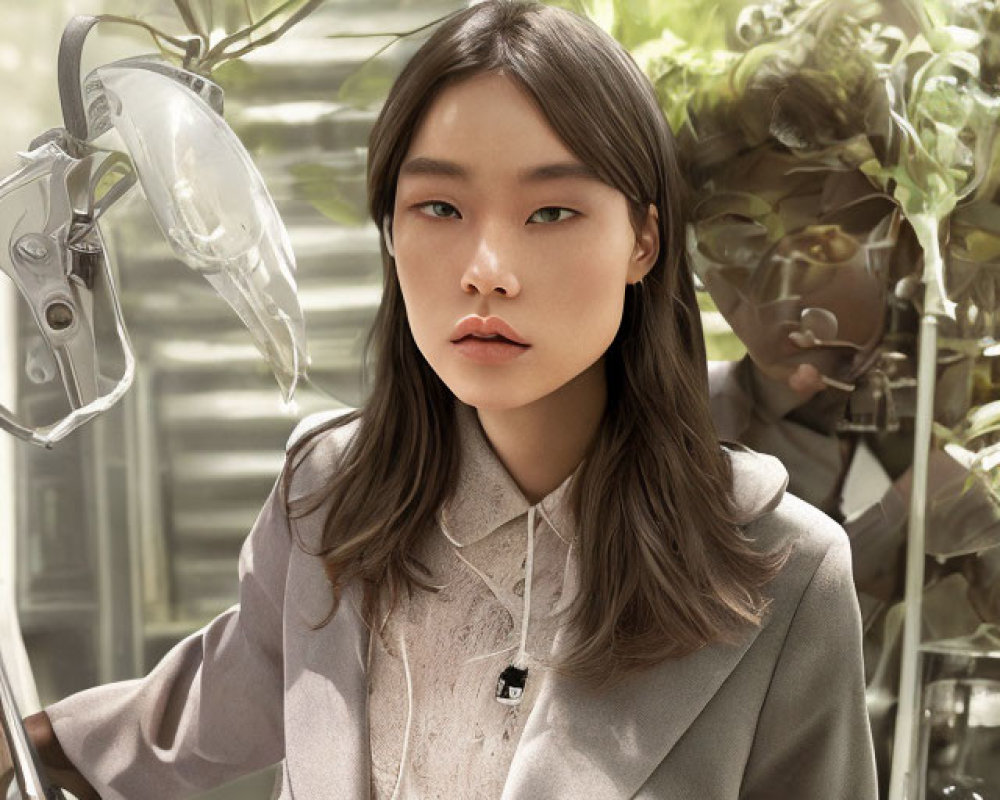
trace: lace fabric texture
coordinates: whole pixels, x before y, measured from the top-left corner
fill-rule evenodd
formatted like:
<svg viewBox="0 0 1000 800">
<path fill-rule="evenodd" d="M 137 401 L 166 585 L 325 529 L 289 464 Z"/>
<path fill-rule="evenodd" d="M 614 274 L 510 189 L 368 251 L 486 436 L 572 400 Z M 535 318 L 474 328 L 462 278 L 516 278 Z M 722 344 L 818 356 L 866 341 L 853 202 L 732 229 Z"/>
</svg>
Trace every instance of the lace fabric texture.
<svg viewBox="0 0 1000 800">
<path fill-rule="evenodd" d="M 560 624 L 563 594 L 571 586 L 572 546 L 543 516 L 536 517 L 530 610 L 526 642 L 528 677 L 522 702 L 514 707 L 498 703 L 494 696 L 497 678 L 518 653 L 524 604 L 527 512 L 511 520 L 476 541 L 464 545 L 449 540 L 443 528 L 424 538 L 417 557 L 432 570 L 434 584 L 443 587 L 435 594 L 418 590 L 409 598 L 404 597 L 371 643 L 369 673 L 369 717 L 372 764 L 372 798 L 379 800 L 500 796 L 523 728 L 536 699 L 555 634 Z"/>
</svg>

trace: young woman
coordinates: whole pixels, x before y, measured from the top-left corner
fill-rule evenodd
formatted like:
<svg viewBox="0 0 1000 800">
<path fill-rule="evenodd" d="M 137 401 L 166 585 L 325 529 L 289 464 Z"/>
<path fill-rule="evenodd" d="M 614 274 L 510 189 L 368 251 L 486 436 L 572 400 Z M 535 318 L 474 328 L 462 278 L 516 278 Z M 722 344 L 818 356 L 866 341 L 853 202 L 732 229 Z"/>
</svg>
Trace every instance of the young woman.
<svg viewBox="0 0 1000 800">
<path fill-rule="evenodd" d="M 374 383 L 366 406 L 293 436 L 284 470 L 245 545 L 240 561 L 240 604 L 176 647 L 145 679 L 92 689 L 57 703 L 29 722 L 50 771 L 84 797 L 175 799 L 283 760 L 282 798 L 698 798 L 875 798 L 873 760 L 864 700 L 859 620 L 845 535 L 829 518 L 784 492 L 787 475 L 774 458 L 720 446 L 709 416 L 705 359 L 696 297 L 683 253 L 684 197 L 671 134 L 648 82 L 619 44 L 584 18 L 541 4 L 487 0 L 451 16 L 413 57 L 395 83 L 371 134 L 368 177 L 371 216 L 383 233 L 384 294 L 373 331 Z"/>
</svg>

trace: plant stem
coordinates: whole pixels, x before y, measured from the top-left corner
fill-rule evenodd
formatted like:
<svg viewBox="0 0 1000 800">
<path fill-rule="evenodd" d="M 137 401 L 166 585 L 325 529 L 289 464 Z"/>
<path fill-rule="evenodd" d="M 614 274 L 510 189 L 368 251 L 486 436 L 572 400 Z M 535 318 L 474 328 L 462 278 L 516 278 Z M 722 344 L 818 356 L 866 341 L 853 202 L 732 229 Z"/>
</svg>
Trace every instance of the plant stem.
<svg viewBox="0 0 1000 800">
<path fill-rule="evenodd" d="M 189 5 L 189 0 L 173 0 L 174 5 L 189 32 L 197 37 L 207 44 L 208 39 L 207 32 L 201 29 Z"/>
<path fill-rule="evenodd" d="M 242 39 L 249 38 L 254 32 L 294 6 L 302 0 L 287 0 L 247 27 L 222 39 L 205 54 L 205 61 L 220 60 L 228 60 L 239 56 L 225 54 L 226 48 Z M 306 0 L 299 9 L 292 14 L 277 30 L 259 40 L 257 44 L 273 41 L 317 8 L 324 0 Z M 244 48 L 237 52 L 241 54 L 251 51 Z M 251 48 L 256 45 L 252 44 L 247 46 Z"/>
<path fill-rule="evenodd" d="M 96 17 L 101 21 L 113 22 L 138 27 L 143 29 L 147 32 L 157 41 L 158 45 L 161 40 L 182 51 L 186 50 L 186 41 L 166 34 L 154 27 L 140 20 L 111 14 L 103 14 Z"/>
<path fill-rule="evenodd" d="M 923 251 L 924 261 L 922 280 L 925 287 L 925 303 L 924 312 L 954 319 L 956 304 L 948 298 L 944 282 L 944 264 L 940 246 L 939 232 L 941 222 L 931 213 L 918 213 L 908 217 Z"/>
</svg>

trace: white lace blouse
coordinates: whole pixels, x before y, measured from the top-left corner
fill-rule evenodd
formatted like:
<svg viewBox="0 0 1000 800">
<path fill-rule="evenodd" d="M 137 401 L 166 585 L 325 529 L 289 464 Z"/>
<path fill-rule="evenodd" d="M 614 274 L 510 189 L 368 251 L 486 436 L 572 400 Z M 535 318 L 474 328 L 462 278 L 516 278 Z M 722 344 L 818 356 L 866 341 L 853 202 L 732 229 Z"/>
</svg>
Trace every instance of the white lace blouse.
<svg viewBox="0 0 1000 800">
<path fill-rule="evenodd" d="M 369 644 L 369 715 L 373 800 L 481 798 L 500 798 L 513 755 L 536 696 L 563 610 L 572 594 L 574 555 L 570 517 L 566 505 L 570 477 L 532 509 L 485 440 L 472 410 L 459 406 L 464 465 L 462 486 L 454 502 L 442 511 L 439 527 L 421 543 L 416 557 L 432 571 L 431 583 L 442 588 L 435 594 L 419 590 L 401 602 Z M 519 705 L 503 705 L 494 696 L 499 674 L 514 661 L 527 668 L 527 679 Z M 471 502 L 477 494 L 491 496 L 489 504 Z M 524 589 L 530 572 L 530 598 Z M 523 626 L 525 607 L 529 608 L 526 630 Z"/>
</svg>

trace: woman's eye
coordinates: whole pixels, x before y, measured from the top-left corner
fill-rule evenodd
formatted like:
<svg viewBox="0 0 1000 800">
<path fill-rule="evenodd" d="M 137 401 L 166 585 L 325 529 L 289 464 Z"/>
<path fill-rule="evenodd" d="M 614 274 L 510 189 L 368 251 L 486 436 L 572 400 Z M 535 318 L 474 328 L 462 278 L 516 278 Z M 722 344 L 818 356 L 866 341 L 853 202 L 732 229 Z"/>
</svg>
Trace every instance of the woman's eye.
<svg viewBox="0 0 1000 800">
<path fill-rule="evenodd" d="M 557 222 L 567 218 L 560 216 L 561 212 L 567 212 L 571 215 L 575 215 L 579 213 L 568 208 L 560 207 L 544 207 L 534 212 L 529 219 L 540 216 L 543 222 Z M 444 219 L 449 218 L 451 211 L 457 212 L 457 209 L 452 205 L 446 202 L 440 201 L 431 201 L 418 205 L 417 209 L 431 208 L 429 215 L 435 218 Z"/>
<path fill-rule="evenodd" d="M 435 207 L 439 208 L 443 207 L 447 209 L 456 210 L 455 207 L 448 203 L 441 201 L 429 201 L 429 202 L 421 204 L 416 208 L 421 209 L 428 207 Z M 430 216 L 437 218 L 447 218 L 439 215 L 432 210 Z"/>
<path fill-rule="evenodd" d="M 568 208 L 558 207 L 545 207 L 533 213 L 532 217 L 544 214 L 546 217 L 545 222 L 556 222 L 561 221 L 559 213 L 564 211 L 568 212 L 572 215 L 576 215 L 578 213 Z M 554 218 L 550 212 L 556 212 Z"/>
</svg>

